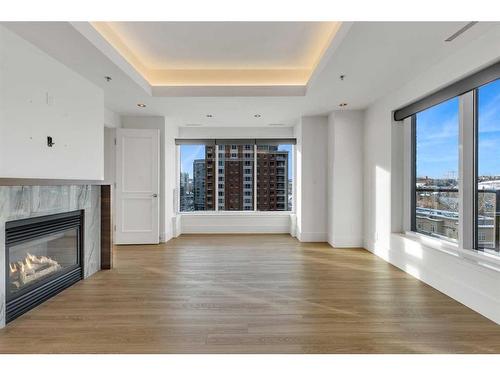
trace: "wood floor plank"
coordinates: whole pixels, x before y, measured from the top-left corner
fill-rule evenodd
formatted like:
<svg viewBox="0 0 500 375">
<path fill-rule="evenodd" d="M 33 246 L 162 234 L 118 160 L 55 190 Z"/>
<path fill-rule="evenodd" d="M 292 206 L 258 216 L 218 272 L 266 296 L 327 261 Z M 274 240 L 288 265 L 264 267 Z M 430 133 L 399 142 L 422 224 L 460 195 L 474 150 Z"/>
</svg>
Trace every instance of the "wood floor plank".
<svg viewBox="0 0 500 375">
<path fill-rule="evenodd" d="M 500 327 L 487 319 L 362 249 L 333 249 L 322 243 L 300 243 L 286 235 L 184 235 L 165 244 L 154 246 L 117 246 L 114 252 L 114 269 L 100 272 L 70 288 L 11 323 L 0 332 L 0 353 L 500 353 Z"/>
</svg>

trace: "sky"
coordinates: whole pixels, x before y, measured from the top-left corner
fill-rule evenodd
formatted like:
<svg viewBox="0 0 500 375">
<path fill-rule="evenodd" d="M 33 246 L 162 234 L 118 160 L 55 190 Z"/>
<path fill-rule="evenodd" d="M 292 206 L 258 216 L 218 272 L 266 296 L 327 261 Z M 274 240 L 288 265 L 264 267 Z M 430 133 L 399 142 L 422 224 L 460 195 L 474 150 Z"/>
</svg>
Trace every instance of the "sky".
<svg viewBox="0 0 500 375">
<path fill-rule="evenodd" d="M 185 173 L 185 172 L 189 173 L 190 178 L 194 177 L 193 176 L 193 161 L 197 159 L 205 159 L 205 145 L 181 145 L 180 147 L 181 169 L 181 173 Z"/>
<path fill-rule="evenodd" d="M 417 114 L 417 177 L 443 178 L 452 175 L 458 176 L 459 159 L 458 154 L 459 132 L 459 103 L 458 98 L 453 98 L 445 102 L 430 108 Z M 479 144 L 479 175 L 500 175 L 500 79 L 478 89 L 479 91 L 478 126 Z"/>
<path fill-rule="evenodd" d="M 181 174 L 187 172 L 191 179 L 193 176 L 193 161 L 197 159 L 205 159 L 205 145 L 180 145 L 181 170 Z M 292 145 L 279 145 L 277 150 L 282 150 L 289 151 L 289 155 L 291 155 Z M 289 178 L 292 178 L 293 174 L 291 159 L 288 165 L 288 172 Z"/>
<path fill-rule="evenodd" d="M 479 144 L 478 151 L 478 175 L 500 175 L 500 79 L 488 84 L 479 89 L 478 104 L 478 140 Z"/>
</svg>

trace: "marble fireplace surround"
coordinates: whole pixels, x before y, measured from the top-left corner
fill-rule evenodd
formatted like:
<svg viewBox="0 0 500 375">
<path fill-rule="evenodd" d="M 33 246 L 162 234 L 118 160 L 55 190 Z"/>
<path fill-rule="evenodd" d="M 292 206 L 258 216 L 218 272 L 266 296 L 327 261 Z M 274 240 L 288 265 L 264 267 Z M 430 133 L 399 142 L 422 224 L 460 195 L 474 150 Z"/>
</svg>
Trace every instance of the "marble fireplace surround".
<svg viewBox="0 0 500 375">
<path fill-rule="evenodd" d="M 5 251 L 5 223 L 9 221 L 73 211 L 78 210 L 84 210 L 84 244 L 83 255 L 84 279 L 101 270 L 101 186 L 89 184 L 80 185 L 74 184 L 65 184 L 63 185 L 34 185 L 0 186 L 0 329 L 5 326 L 6 287 L 5 282 L 6 278 Z"/>
</svg>

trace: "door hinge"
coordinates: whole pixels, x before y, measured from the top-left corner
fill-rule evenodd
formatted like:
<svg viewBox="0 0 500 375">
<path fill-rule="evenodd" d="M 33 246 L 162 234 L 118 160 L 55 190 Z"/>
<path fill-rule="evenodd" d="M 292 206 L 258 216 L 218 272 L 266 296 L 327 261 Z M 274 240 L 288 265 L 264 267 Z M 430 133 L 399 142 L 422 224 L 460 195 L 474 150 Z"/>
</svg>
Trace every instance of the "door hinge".
<svg viewBox="0 0 500 375">
<path fill-rule="evenodd" d="M 117 140 L 118 139 L 114 138 L 114 145 L 117 145 Z"/>
<path fill-rule="evenodd" d="M 116 225 L 114 225 L 114 231 L 116 231 Z"/>
</svg>

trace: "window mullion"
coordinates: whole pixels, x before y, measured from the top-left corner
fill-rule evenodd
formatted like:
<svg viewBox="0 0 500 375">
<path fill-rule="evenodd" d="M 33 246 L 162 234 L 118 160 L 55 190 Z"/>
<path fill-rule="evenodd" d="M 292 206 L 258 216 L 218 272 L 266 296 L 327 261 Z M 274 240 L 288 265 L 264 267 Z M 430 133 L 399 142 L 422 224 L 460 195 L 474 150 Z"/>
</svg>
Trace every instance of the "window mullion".
<svg viewBox="0 0 500 375">
<path fill-rule="evenodd" d="M 471 91 L 464 94 L 459 97 L 459 146 L 459 225 L 459 246 L 463 249 L 474 249 L 474 206 L 475 190 L 474 186 L 475 176 L 475 138 L 474 113 L 475 91 Z"/>
<path fill-rule="evenodd" d="M 253 178 L 253 187 L 254 185 L 253 194 L 253 206 L 254 210 L 252 211 L 256 212 L 257 210 L 257 144 L 254 144 L 254 159 Z"/>
<path fill-rule="evenodd" d="M 215 195 L 214 199 L 215 203 L 215 211 L 219 211 L 219 160 L 219 145 L 216 144 L 214 147 L 215 155 Z"/>
<path fill-rule="evenodd" d="M 404 213 L 403 220 L 403 230 L 406 232 L 417 230 L 413 227 L 415 208 L 415 189 L 414 166 L 414 159 L 415 159 L 413 142 L 415 142 L 414 135 L 414 128 L 415 116 L 412 116 L 404 120 L 404 148 L 405 152 L 404 157 L 404 184 L 403 182 L 404 190 L 403 195 L 404 201 L 404 205 L 403 209 Z"/>
<path fill-rule="evenodd" d="M 176 213 L 182 212 L 181 211 L 181 199 L 180 188 L 181 180 L 180 176 L 181 172 L 181 165 L 180 150 L 180 146 L 176 144 L 175 148 L 176 166 L 176 193 L 175 191 L 176 197 L 176 206 L 174 209 Z"/>
</svg>

